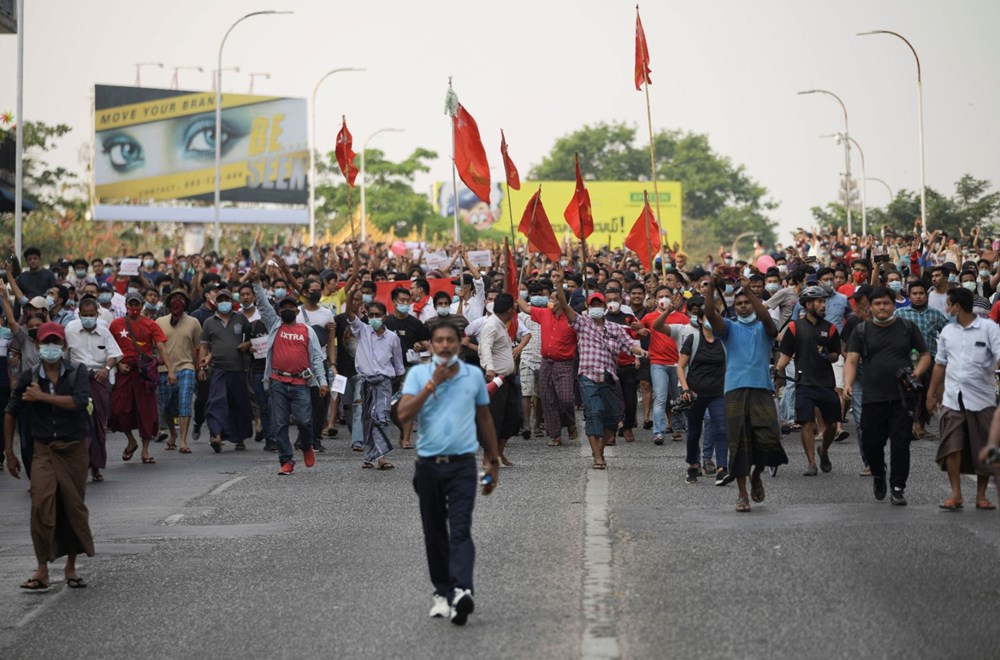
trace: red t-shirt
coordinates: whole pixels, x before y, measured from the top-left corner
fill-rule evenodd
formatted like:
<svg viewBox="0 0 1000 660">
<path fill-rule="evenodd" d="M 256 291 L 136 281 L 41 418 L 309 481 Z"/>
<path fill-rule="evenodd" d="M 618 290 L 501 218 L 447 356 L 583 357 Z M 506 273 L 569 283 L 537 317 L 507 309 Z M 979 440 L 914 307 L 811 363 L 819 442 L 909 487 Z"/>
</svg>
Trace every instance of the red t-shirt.
<svg viewBox="0 0 1000 660">
<path fill-rule="evenodd" d="M 275 337 L 272 349 L 272 369 L 289 373 L 300 373 L 310 367 L 309 350 L 309 339 L 307 326 L 303 324 L 286 324 L 282 323 Z M 285 376 L 272 372 L 271 379 L 282 382 L 300 385 L 306 382 L 304 378 Z"/>
<path fill-rule="evenodd" d="M 574 359 L 576 353 L 577 333 L 569 326 L 566 315 L 555 316 L 551 309 L 540 307 L 532 307 L 531 312 L 531 319 L 540 325 L 541 333 L 541 357 L 547 359 L 555 361 L 565 361 Z"/>
<path fill-rule="evenodd" d="M 999 301 L 993 305 L 989 314 L 989 318 L 1000 325 L 1000 301 Z"/>
<path fill-rule="evenodd" d="M 661 312 L 655 311 L 647 314 L 640 321 L 650 332 L 650 338 L 649 351 L 651 364 L 671 366 L 675 366 L 679 358 L 678 346 L 670 336 L 654 330 L 653 325 Z M 686 325 L 691 322 L 688 317 L 680 312 L 674 311 L 666 317 L 665 323 Z"/>
<path fill-rule="evenodd" d="M 129 324 L 134 332 L 135 343 L 141 352 L 152 357 L 156 343 L 168 341 L 160 326 L 154 320 L 141 316 L 135 319 L 118 318 L 113 320 L 109 327 L 110 332 L 118 344 L 123 354 L 123 359 L 135 361 L 138 357 L 132 341 L 132 335 L 129 331 Z"/>
</svg>

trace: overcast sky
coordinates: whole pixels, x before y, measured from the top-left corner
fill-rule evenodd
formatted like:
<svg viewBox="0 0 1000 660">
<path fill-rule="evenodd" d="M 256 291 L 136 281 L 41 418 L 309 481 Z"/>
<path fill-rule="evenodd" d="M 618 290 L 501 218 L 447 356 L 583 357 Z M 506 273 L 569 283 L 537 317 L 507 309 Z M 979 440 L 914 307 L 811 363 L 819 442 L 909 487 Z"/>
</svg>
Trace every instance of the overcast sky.
<svg viewBox="0 0 1000 660">
<path fill-rule="evenodd" d="M 324 84 L 318 96 L 318 147 L 332 149 L 341 114 L 346 114 L 358 149 L 372 130 L 400 126 L 406 133 L 379 135 L 372 143 L 396 160 L 421 145 L 441 155 L 420 187 L 450 177 L 450 132 L 442 107 L 449 74 L 462 102 L 477 119 L 495 175 L 500 177 L 499 132 L 502 127 L 522 176 L 550 150 L 556 138 L 591 122 L 622 120 L 637 126 L 645 143 L 645 101 L 633 87 L 634 3 L 615 0 L 509 0 L 487 3 L 474 0 L 331 2 L 327 0 L 30 0 L 26 11 L 25 118 L 74 127 L 52 161 L 82 171 L 77 152 L 91 140 L 89 99 L 93 83 L 132 85 L 137 61 L 164 61 L 165 69 L 143 69 L 142 85 L 168 88 L 174 65 L 202 65 L 206 72 L 180 71 L 181 89 L 208 90 L 220 40 L 232 21 L 256 9 L 294 10 L 294 15 L 251 18 L 234 30 L 225 48 L 224 67 L 240 66 L 240 73 L 225 73 L 223 90 L 247 92 L 250 71 L 272 74 L 255 82 L 256 93 L 308 97 L 316 81 L 329 69 L 347 66 L 367 67 L 367 73 L 339 73 Z M 788 230 L 811 222 L 809 208 L 835 199 L 844 151 L 818 136 L 843 129 L 842 112 L 832 97 L 795 95 L 798 90 L 821 87 L 837 93 L 848 106 L 851 134 L 866 151 L 868 175 L 884 179 L 894 190 L 919 188 L 915 63 L 904 43 L 889 36 L 855 37 L 856 32 L 875 29 L 900 31 L 916 46 L 923 65 L 927 185 L 949 194 L 963 172 L 1000 182 L 1000 3 L 995 0 L 856 0 L 819 3 L 796 0 L 746 0 L 670 2 L 660 0 L 641 6 L 651 56 L 653 128 L 677 128 L 708 134 L 714 150 L 745 166 L 781 206 L 773 213 L 784 239 Z M 0 36 L 0 111 L 15 109 L 16 37 Z M 869 206 L 885 205 L 889 195 L 880 184 L 868 183 Z"/>
</svg>

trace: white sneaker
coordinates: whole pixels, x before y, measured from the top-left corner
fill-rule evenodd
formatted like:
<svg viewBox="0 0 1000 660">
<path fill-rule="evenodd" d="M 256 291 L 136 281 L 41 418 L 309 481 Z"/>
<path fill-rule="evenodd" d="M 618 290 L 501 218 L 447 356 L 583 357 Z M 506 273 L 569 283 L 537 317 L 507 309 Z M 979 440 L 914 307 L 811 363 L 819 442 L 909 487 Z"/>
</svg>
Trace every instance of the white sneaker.
<svg viewBox="0 0 1000 660">
<path fill-rule="evenodd" d="M 430 610 L 430 617 L 435 618 L 441 618 L 450 617 L 451 613 L 451 607 L 446 597 L 435 594 L 433 597 L 433 604 Z"/>
<path fill-rule="evenodd" d="M 450 617 L 451 622 L 456 625 L 465 625 L 469 615 L 474 611 L 474 602 L 472 597 L 471 590 L 456 588 L 454 591 Z"/>
</svg>

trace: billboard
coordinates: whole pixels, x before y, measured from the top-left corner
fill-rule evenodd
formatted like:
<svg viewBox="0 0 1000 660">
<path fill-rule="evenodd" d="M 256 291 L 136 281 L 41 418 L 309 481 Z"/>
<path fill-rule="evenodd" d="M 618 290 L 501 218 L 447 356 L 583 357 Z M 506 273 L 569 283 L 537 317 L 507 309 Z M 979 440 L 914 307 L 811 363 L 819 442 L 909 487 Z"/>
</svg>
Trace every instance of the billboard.
<svg viewBox="0 0 1000 660">
<path fill-rule="evenodd" d="M 171 200 L 211 201 L 214 197 L 215 173 L 215 93 L 99 85 L 95 87 L 95 137 L 94 170 L 96 198 L 102 202 L 125 201 L 136 203 Z M 309 158 L 306 100 L 280 97 L 224 94 L 222 103 L 221 158 L 221 199 L 246 203 L 307 204 Z"/>
<path fill-rule="evenodd" d="M 512 206 L 515 230 L 519 224 L 528 201 L 541 184 L 543 204 L 556 236 L 560 241 L 573 235 L 562 214 L 575 193 L 575 181 L 522 181 L 520 191 L 510 189 L 510 200 L 506 196 L 507 187 L 494 181 L 490 204 L 484 204 L 459 181 L 458 202 L 460 220 L 481 230 L 493 228 L 508 232 L 510 225 L 507 203 Z M 648 190 L 651 208 L 656 212 L 656 204 L 650 182 L 630 181 L 585 181 L 590 196 L 595 229 L 589 241 L 614 247 L 621 246 L 643 208 L 644 192 Z M 683 244 L 681 221 L 681 182 L 659 181 L 658 185 L 661 229 L 666 231 L 667 241 Z M 438 182 L 434 188 L 434 210 L 444 217 L 452 217 L 455 197 L 451 182 Z"/>
</svg>

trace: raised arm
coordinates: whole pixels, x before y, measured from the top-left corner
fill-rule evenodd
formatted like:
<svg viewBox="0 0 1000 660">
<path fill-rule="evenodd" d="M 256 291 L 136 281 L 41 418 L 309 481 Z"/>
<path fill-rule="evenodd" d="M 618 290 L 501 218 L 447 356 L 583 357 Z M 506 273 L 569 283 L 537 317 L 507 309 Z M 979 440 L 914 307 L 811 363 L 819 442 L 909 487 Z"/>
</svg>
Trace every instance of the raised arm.
<svg viewBox="0 0 1000 660">
<path fill-rule="evenodd" d="M 715 334 L 722 336 L 725 332 L 725 321 L 719 313 L 715 301 L 716 283 L 714 279 L 706 289 L 706 302 L 704 308 L 706 318 L 709 322 Z"/>
<path fill-rule="evenodd" d="M 556 293 L 557 300 L 556 304 L 563 312 L 566 316 L 568 322 L 571 326 L 576 323 L 577 313 L 571 308 L 566 299 L 563 287 L 564 273 L 559 267 L 552 271 L 551 279 Z"/>
</svg>

